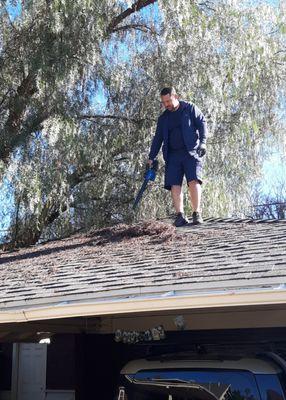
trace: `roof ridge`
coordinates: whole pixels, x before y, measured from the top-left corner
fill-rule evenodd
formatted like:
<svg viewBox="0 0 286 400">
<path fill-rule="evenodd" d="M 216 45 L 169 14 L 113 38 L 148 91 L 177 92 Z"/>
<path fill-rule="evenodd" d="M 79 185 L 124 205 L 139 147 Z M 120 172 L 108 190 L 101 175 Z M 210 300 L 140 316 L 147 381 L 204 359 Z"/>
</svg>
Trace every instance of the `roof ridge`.
<svg viewBox="0 0 286 400">
<path fill-rule="evenodd" d="M 275 218 L 269 219 L 258 219 L 250 218 L 226 217 L 206 217 L 208 218 L 204 218 L 204 222 L 208 222 L 229 223 L 256 223 L 254 224 L 261 223 L 286 223 L 286 219 L 273 219 Z M 175 218 L 175 214 L 169 214 L 171 215 L 161 218 L 156 219 L 159 221 L 170 221 L 174 216 Z"/>
<path fill-rule="evenodd" d="M 263 219 L 243 218 L 236 218 L 233 217 L 229 218 L 204 218 L 204 221 L 207 222 L 219 222 L 238 223 L 256 223 L 254 224 L 261 223 L 286 223 L 286 219 Z"/>
</svg>

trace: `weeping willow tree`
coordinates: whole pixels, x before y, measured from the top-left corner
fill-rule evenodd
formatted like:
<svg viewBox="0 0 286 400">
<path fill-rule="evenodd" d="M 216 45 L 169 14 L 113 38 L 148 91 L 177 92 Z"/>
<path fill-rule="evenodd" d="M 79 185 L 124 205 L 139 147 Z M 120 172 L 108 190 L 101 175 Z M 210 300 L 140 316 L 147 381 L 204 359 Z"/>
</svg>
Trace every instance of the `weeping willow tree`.
<svg viewBox="0 0 286 400">
<path fill-rule="evenodd" d="M 165 25 L 164 33 L 168 46 L 164 56 L 162 67 L 155 79 L 160 79 L 166 69 L 170 73 L 172 81 L 180 82 L 179 88 L 184 97 L 190 98 L 201 107 L 208 116 L 211 136 L 208 142 L 208 154 L 206 166 L 206 182 L 204 195 L 205 209 L 209 216 L 214 215 L 224 216 L 236 213 L 243 212 L 253 180 L 261 165 L 261 144 L 265 136 L 270 132 L 279 140 L 283 140 L 284 132 L 281 128 L 277 111 L 278 101 L 285 97 L 285 15 L 283 9 L 275 10 L 270 6 L 262 3 L 254 5 L 233 2 L 206 2 L 200 8 L 195 4 L 177 2 L 177 7 L 165 6 L 166 19 L 173 22 Z"/>
<path fill-rule="evenodd" d="M 49 238 L 61 236 L 92 225 L 102 226 L 116 222 L 164 215 L 171 210 L 169 195 L 162 188 L 162 173 L 135 216 L 130 206 L 140 183 L 152 136 L 160 110 L 159 92 L 162 86 L 175 85 L 182 99 L 196 103 L 208 117 L 210 132 L 205 168 L 204 203 L 205 215 L 224 216 L 243 210 L 251 184 L 261 165 L 260 150 L 264 137 L 270 133 L 279 140 L 283 140 L 277 110 L 285 95 L 285 40 L 286 26 L 285 13 L 282 8 L 237 2 L 155 1 L 120 2 L 110 1 L 44 1 L 15 3 L 17 15 L 12 17 L 6 2 L 1 2 L 1 19 L 0 152 L 2 177 L 13 186 L 14 204 L 9 240 L 16 245 L 35 243 L 40 237 Z"/>
</svg>

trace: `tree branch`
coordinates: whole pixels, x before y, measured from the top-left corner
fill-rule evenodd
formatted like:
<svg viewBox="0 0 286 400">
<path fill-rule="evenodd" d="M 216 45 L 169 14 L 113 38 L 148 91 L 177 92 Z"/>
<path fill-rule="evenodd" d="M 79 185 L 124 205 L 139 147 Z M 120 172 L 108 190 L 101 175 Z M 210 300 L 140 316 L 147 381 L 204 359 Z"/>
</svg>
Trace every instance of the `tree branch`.
<svg viewBox="0 0 286 400">
<path fill-rule="evenodd" d="M 11 93 L 11 89 L 9 89 L 4 95 L 0 103 L 0 110 L 3 104 L 7 99 L 9 94 Z"/>
<path fill-rule="evenodd" d="M 129 25 L 125 25 L 115 28 L 114 28 L 113 32 L 122 31 L 124 30 L 135 29 L 142 31 L 146 33 L 147 32 L 151 32 L 152 34 L 156 34 L 156 32 L 151 28 L 145 25 L 141 24 L 127 24 Z"/>
<path fill-rule="evenodd" d="M 113 18 L 109 24 L 107 28 L 107 33 L 110 34 L 118 30 L 117 26 L 124 20 L 129 16 L 134 13 L 139 11 L 147 6 L 156 2 L 158 1 L 156 0 L 137 0 L 133 5 L 124 11 L 119 15 Z"/>
<path fill-rule="evenodd" d="M 98 119 L 115 119 L 133 123 L 137 124 L 142 123 L 142 120 L 138 120 L 123 116 L 109 115 L 93 114 L 95 115 L 82 115 L 78 116 L 78 119 L 82 120 L 85 119 L 91 120 Z"/>
<path fill-rule="evenodd" d="M 95 166 L 87 165 L 85 166 L 80 167 L 82 168 L 77 169 L 72 173 L 68 175 L 68 181 L 70 188 L 73 188 L 79 184 L 79 183 L 90 180 L 94 178 L 98 172 Z"/>
<path fill-rule="evenodd" d="M 23 80 L 18 88 L 16 93 L 10 100 L 8 108 L 9 112 L 8 118 L 5 124 L 2 132 L 3 140 L 3 144 L 0 150 L 0 160 L 6 161 L 10 154 L 13 150 L 15 146 L 13 144 L 15 140 L 18 141 L 21 132 L 20 128 L 23 121 L 23 118 L 32 97 L 38 91 L 36 83 L 36 78 L 34 74 L 29 73 Z"/>
</svg>

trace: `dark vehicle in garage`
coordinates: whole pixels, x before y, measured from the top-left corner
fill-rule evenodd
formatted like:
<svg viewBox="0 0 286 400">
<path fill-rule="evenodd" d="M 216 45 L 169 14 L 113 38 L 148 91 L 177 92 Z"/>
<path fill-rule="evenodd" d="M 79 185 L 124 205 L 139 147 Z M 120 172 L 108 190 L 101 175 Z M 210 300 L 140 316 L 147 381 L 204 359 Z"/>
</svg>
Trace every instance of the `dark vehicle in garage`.
<svg viewBox="0 0 286 400">
<path fill-rule="evenodd" d="M 203 359 L 195 360 L 182 357 L 176 360 L 176 356 L 134 360 L 125 365 L 121 372 L 121 381 L 118 393 L 118 400 L 141 400 L 285 400 L 286 393 L 285 388 L 286 380 L 284 360 L 275 354 L 271 354 L 250 358 L 244 357 L 231 359 L 222 357 L 214 359 Z"/>
</svg>

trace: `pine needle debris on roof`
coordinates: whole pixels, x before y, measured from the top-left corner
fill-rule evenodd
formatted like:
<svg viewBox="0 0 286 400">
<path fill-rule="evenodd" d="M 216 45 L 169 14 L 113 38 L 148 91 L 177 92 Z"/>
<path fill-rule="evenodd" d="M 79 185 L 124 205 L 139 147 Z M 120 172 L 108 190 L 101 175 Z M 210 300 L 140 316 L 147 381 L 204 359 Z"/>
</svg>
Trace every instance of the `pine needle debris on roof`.
<svg viewBox="0 0 286 400">
<path fill-rule="evenodd" d="M 176 238 L 178 234 L 176 231 L 175 227 L 169 224 L 162 222 L 150 220 L 145 222 L 131 225 L 121 224 L 106 228 L 88 231 L 87 237 L 91 237 L 94 239 L 93 244 L 99 245 L 105 245 L 109 243 L 120 242 L 125 242 L 131 239 L 135 239 L 136 242 L 141 240 L 143 236 L 144 237 L 151 237 L 155 239 L 154 242 L 159 243 L 167 242 L 171 241 Z"/>
</svg>

